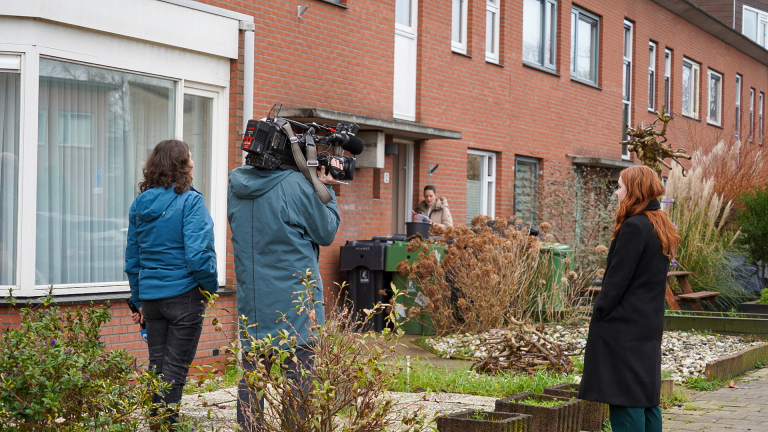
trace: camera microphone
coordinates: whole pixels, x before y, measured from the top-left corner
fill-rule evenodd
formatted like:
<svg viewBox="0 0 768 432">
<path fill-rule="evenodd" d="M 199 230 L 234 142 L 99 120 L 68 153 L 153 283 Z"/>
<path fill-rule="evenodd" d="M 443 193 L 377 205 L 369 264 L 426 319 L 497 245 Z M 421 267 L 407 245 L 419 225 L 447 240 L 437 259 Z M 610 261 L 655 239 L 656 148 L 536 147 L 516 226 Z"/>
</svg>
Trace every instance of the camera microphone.
<svg viewBox="0 0 768 432">
<path fill-rule="evenodd" d="M 345 150 L 354 155 L 358 155 L 362 153 L 364 149 L 364 144 L 363 140 L 358 137 L 354 135 L 348 134 L 344 134 L 349 138 L 341 147 Z"/>
</svg>

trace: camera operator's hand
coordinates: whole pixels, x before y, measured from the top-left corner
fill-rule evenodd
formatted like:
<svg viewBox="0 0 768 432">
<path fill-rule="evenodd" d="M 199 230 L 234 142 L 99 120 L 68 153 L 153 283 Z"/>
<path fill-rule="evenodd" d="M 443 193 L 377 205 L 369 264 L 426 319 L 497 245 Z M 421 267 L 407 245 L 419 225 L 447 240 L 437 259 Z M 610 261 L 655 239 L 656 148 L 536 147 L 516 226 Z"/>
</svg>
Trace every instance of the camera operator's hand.
<svg viewBox="0 0 768 432">
<path fill-rule="evenodd" d="M 319 180 L 323 183 L 327 185 L 334 185 L 340 183 L 332 176 L 326 172 L 325 166 L 320 166 L 320 172 L 318 176 Z M 330 162 L 330 165 L 339 169 L 342 169 L 341 163 L 333 158 Z"/>
</svg>

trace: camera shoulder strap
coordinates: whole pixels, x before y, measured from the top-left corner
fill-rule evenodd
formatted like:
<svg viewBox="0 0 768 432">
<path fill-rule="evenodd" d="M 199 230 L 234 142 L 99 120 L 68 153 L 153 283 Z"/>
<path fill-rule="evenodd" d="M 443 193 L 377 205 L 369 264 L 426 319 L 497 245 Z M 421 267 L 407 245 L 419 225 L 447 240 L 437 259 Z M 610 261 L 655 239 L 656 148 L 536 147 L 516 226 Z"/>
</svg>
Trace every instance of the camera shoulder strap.
<svg viewBox="0 0 768 432">
<path fill-rule="evenodd" d="M 306 147 L 307 159 L 302 153 L 298 143 L 298 139 L 295 135 L 289 123 L 281 119 L 277 119 L 278 123 L 282 129 L 289 138 L 291 142 L 291 146 L 294 159 L 299 170 L 312 184 L 318 197 L 325 205 L 333 199 L 325 184 L 320 181 L 317 177 L 316 168 L 318 165 L 316 154 L 316 147 L 310 137 L 308 137 Z"/>
</svg>

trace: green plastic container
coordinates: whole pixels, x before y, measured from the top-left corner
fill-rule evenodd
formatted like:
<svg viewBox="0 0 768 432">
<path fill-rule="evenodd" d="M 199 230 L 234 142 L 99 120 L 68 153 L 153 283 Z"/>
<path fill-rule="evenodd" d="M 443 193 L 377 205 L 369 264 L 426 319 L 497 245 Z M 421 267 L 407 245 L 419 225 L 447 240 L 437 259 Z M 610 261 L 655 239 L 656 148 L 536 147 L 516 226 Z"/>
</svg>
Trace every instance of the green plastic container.
<svg viewBox="0 0 768 432">
<path fill-rule="evenodd" d="M 421 292 L 419 282 L 402 275 L 397 271 L 397 264 L 407 259 L 410 265 L 416 261 L 423 248 L 410 252 L 406 251 L 407 242 L 401 241 L 396 241 L 386 249 L 385 272 L 392 272 L 392 280 L 396 288 L 406 294 L 398 300 L 400 304 L 396 306 L 401 316 L 400 321 L 405 320 L 408 310 L 415 305 L 423 309 L 417 315 L 412 317 L 401 326 L 406 334 L 429 335 L 434 333 L 429 315 L 424 308 L 429 298 Z M 441 260 L 445 254 L 448 247 L 443 246 L 432 245 L 431 249 L 439 254 Z"/>
<path fill-rule="evenodd" d="M 547 254 L 550 261 L 550 265 L 552 270 L 546 282 L 547 290 L 551 293 L 562 290 L 567 288 L 562 281 L 570 269 L 574 254 L 574 252 L 569 245 L 563 244 L 552 244 L 540 247 L 540 253 Z M 555 309 L 562 309 L 565 305 L 562 304 L 562 297 L 554 297 L 557 299 L 555 304 L 553 305 Z"/>
</svg>

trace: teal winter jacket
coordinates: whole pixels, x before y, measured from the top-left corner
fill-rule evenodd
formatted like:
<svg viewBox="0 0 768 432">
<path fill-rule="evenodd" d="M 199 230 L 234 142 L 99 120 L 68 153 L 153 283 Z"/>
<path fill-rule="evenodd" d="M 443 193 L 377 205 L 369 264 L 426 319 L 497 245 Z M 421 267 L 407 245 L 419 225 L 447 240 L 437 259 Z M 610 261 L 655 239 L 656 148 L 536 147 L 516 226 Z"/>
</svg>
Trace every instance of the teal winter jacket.
<svg viewBox="0 0 768 432">
<path fill-rule="evenodd" d="M 310 333 L 307 313 L 297 314 L 295 309 L 298 298 L 294 293 L 304 289 L 296 273 L 311 269 L 318 289 L 314 295 L 315 300 L 322 300 L 323 287 L 318 266 L 319 245 L 326 246 L 332 244 L 340 222 L 335 196 L 326 206 L 321 202 L 310 183 L 301 173 L 291 170 L 261 170 L 247 165 L 231 171 L 229 176 L 228 213 L 232 237 L 237 285 L 238 315 L 247 317 L 250 336 L 258 339 L 270 335 L 277 337 L 281 328 L 297 336 L 299 345 L 307 344 Z M 324 309 L 318 304 L 315 310 L 320 325 L 324 324 Z M 281 321 L 282 312 L 290 324 Z"/>
<path fill-rule="evenodd" d="M 173 188 L 154 187 L 145 191 L 136 198 L 130 208 L 125 271 L 128 276 L 131 289 L 131 300 L 140 308 L 142 301 L 171 298 L 185 293 L 199 286 L 210 293 L 218 291 L 218 278 L 212 219 L 199 192 L 193 189 L 177 195 Z"/>
</svg>

